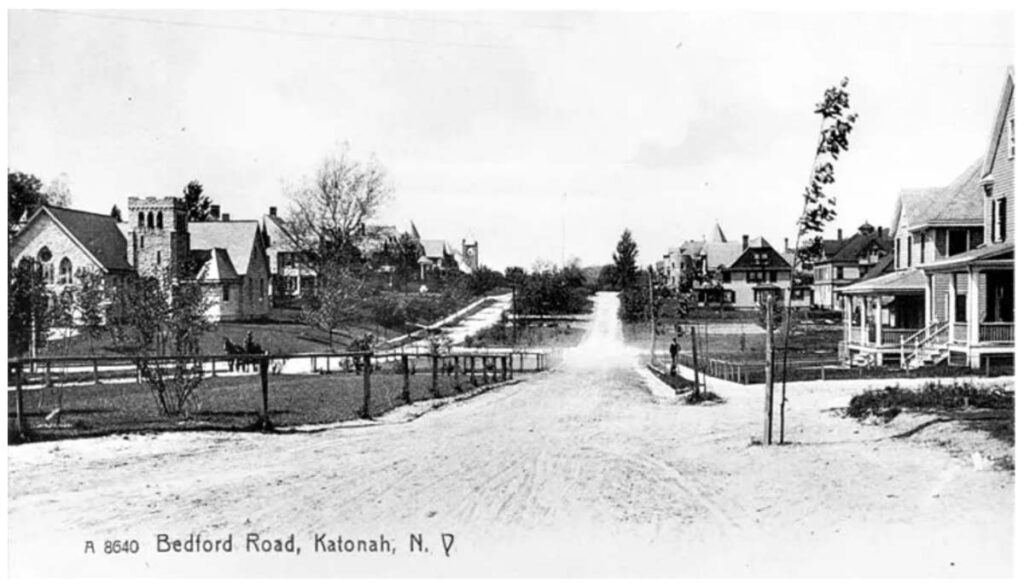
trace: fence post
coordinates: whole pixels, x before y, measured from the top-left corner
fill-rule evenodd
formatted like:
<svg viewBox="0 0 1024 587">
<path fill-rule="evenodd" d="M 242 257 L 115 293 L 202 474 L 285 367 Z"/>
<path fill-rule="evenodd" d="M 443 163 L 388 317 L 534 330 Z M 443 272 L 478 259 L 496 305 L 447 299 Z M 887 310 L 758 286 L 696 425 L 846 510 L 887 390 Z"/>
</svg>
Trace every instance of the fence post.
<svg viewBox="0 0 1024 587">
<path fill-rule="evenodd" d="M 460 357 L 456 356 L 453 356 L 452 359 L 454 363 L 455 385 L 456 390 L 460 392 L 462 391 L 461 376 L 462 367 Z"/>
<path fill-rule="evenodd" d="M 408 354 L 401 354 L 401 363 L 403 376 L 402 397 L 405 403 L 407 404 L 411 403 L 410 383 L 409 360 Z"/>
<path fill-rule="evenodd" d="M 507 357 L 503 355 L 501 358 L 501 381 L 508 381 Z"/>
<path fill-rule="evenodd" d="M 93 376 L 94 384 L 99 384 L 100 382 L 98 364 L 98 360 L 93 358 Z"/>
<path fill-rule="evenodd" d="M 700 379 L 699 364 L 697 346 L 696 330 L 695 326 L 691 326 L 691 347 L 693 360 L 694 364 L 693 368 L 694 376 L 694 383 L 695 395 L 698 399 L 701 395 L 700 390 Z"/>
<path fill-rule="evenodd" d="M 211 377 L 215 377 L 217 376 L 216 367 L 216 358 L 214 357 L 215 358 L 211 358 L 211 367 L 210 371 L 211 373 Z"/>
<path fill-rule="evenodd" d="M 514 379 L 515 370 L 514 365 L 514 356 L 510 354 L 508 357 L 508 379 L 510 380 Z"/>
<path fill-rule="evenodd" d="M 762 445 L 766 446 L 772 444 L 773 393 L 774 374 L 773 369 L 773 335 L 774 323 L 773 309 L 774 297 L 770 293 L 765 304 L 766 308 L 765 328 L 766 332 L 765 355 L 765 373 L 764 426 Z"/>
<path fill-rule="evenodd" d="M 271 425 L 269 417 L 268 384 L 269 360 L 268 356 L 262 356 L 259 361 L 260 376 L 261 396 L 262 401 L 261 408 L 260 426 L 261 430 L 265 432 L 271 430 Z"/>
<path fill-rule="evenodd" d="M 15 375 L 16 381 L 16 426 L 19 438 L 25 438 L 26 434 L 26 429 L 24 420 L 23 403 L 23 363 L 19 360 L 16 364 L 16 371 Z"/>
<path fill-rule="evenodd" d="M 438 380 L 438 355 L 435 353 L 431 353 L 431 393 L 433 397 L 437 398 L 439 397 Z"/>
<path fill-rule="evenodd" d="M 368 352 L 364 357 L 363 374 L 363 400 L 362 417 L 366 419 L 370 419 L 371 385 L 371 372 L 373 368 L 372 361 L 372 352 Z"/>
<path fill-rule="evenodd" d="M 470 384 L 476 387 L 477 383 L 475 365 L 476 361 L 475 356 L 469 356 L 469 364 Z"/>
<path fill-rule="evenodd" d="M 44 387 L 51 387 L 52 383 L 51 362 L 47 361 L 45 364 L 44 381 Z"/>
</svg>

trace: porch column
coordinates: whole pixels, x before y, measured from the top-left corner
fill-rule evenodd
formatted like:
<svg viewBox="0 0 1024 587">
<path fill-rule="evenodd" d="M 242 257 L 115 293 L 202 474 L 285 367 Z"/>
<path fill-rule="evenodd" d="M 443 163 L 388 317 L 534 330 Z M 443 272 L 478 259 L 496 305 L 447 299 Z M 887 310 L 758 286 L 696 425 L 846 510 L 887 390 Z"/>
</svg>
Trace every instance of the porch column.
<svg viewBox="0 0 1024 587">
<path fill-rule="evenodd" d="M 875 328 L 876 338 L 875 336 L 876 346 L 882 346 L 882 310 L 881 297 L 876 295 L 875 300 Z"/>
<path fill-rule="evenodd" d="M 840 297 L 840 304 L 842 305 L 844 317 L 844 324 L 845 334 L 844 338 L 847 342 L 851 342 L 852 328 L 852 310 L 851 306 L 852 298 Z"/>
<path fill-rule="evenodd" d="M 926 273 L 925 300 L 925 318 L 924 325 L 927 329 L 933 322 L 932 312 L 933 282 L 932 284 L 933 276 Z"/>
<path fill-rule="evenodd" d="M 948 342 L 952 343 L 954 338 L 956 311 L 955 303 L 958 278 L 956 273 L 951 273 L 950 275 L 947 299 L 948 336 Z"/>
<path fill-rule="evenodd" d="M 867 296 L 859 296 L 859 300 L 861 312 L 860 313 L 860 345 L 867 345 L 866 315 L 867 311 Z"/>
<path fill-rule="evenodd" d="M 967 329 L 968 344 L 973 346 L 977 344 L 979 340 L 979 321 L 980 308 L 978 287 L 980 282 L 978 278 L 977 270 L 969 267 L 967 275 L 968 280 L 967 285 Z"/>
</svg>

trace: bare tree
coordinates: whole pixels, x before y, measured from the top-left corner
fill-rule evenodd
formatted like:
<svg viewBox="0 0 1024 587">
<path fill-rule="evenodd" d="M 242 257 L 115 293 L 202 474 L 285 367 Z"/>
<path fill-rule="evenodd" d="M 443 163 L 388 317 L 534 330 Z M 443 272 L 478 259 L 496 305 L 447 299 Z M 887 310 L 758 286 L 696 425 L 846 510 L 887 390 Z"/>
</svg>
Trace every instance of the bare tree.
<svg viewBox="0 0 1024 587">
<path fill-rule="evenodd" d="M 322 264 L 314 287 L 307 290 L 302 301 L 302 322 L 327 334 L 329 347 L 333 350 L 333 336 L 336 329 L 356 321 L 363 316 L 365 310 L 366 284 L 364 277 L 348 269 L 339 263 Z"/>
<path fill-rule="evenodd" d="M 392 196 L 393 190 L 387 171 L 373 155 L 365 162 L 357 161 L 351 154 L 346 142 L 335 152 L 324 158 L 314 176 L 306 179 L 298 186 L 287 190 L 291 203 L 286 223 L 291 237 L 298 248 L 313 253 L 314 265 L 327 264 L 352 255 L 357 234 L 367 220 L 371 219 Z"/>
</svg>

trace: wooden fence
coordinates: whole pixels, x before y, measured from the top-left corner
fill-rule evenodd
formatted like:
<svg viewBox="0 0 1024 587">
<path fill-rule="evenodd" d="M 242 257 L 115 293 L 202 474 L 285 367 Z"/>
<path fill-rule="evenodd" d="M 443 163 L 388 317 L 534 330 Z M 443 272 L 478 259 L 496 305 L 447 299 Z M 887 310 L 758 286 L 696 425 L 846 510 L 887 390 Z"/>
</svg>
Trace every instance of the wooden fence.
<svg viewBox="0 0 1024 587">
<path fill-rule="evenodd" d="M 401 386 L 397 401 L 413 403 L 412 380 L 423 381 L 429 374 L 428 398 L 442 398 L 442 379 L 447 391 L 469 388 L 511 380 L 518 373 L 542 371 L 549 368 L 549 351 L 506 349 L 497 350 L 473 349 L 445 354 L 400 351 L 297 354 L 159 356 L 140 356 L 17 358 L 8 360 L 8 389 L 14 396 L 14 406 L 9 405 L 9 420 L 18 436 L 24 437 L 27 430 L 24 395 L 28 391 L 39 394 L 48 389 L 60 389 L 69 393 L 82 389 L 81 397 L 96 395 L 85 390 L 102 390 L 115 383 L 143 383 L 143 369 L 160 367 L 171 370 L 179 361 L 206 380 L 217 380 L 227 376 L 259 375 L 259 403 L 256 411 L 258 428 L 268 430 L 272 427 L 270 403 L 272 375 L 353 375 L 361 380 L 358 417 L 367 418 L 372 416 L 371 405 L 380 404 L 381 396 L 391 394 L 395 389 L 387 386 L 399 377 Z M 92 402 L 108 408 L 117 398 L 103 397 Z M 382 375 L 382 388 L 375 398 L 374 374 Z M 349 388 L 358 387 L 352 378 L 344 378 Z M 79 407 L 81 412 L 90 412 L 92 404 Z M 419 399 L 423 399 L 421 382 Z"/>
</svg>

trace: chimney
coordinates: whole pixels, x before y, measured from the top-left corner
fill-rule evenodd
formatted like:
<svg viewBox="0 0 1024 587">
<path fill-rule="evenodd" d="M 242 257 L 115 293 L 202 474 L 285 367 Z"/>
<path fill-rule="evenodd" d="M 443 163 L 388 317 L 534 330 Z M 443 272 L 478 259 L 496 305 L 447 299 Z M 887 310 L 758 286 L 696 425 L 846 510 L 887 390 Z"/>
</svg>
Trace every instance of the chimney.
<svg viewBox="0 0 1024 587">
<path fill-rule="evenodd" d="M 843 229 L 839 228 L 837 230 L 837 240 L 843 240 L 842 230 Z"/>
<path fill-rule="evenodd" d="M 225 213 L 223 214 L 222 214 L 220 219 L 225 222 L 230 221 L 230 215 L 226 213 Z"/>
<path fill-rule="evenodd" d="M 277 207 L 272 205 L 269 209 L 269 215 L 272 217 L 277 217 Z"/>
<path fill-rule="evenodd" d="M 748 247 L 749 243 L 749 239 L 748 235 L 744 234 L 743 236 L 742 234 L 742 250 L 746 250 Z"/>
<path fill-rule="evenodd" d="M 790 250 L 789 247 L 789 241 L 788 237 L 785 237 L 784 240 L 784 252 Z"/>
<path fill-rule="evenodd" d="M 882 227 L 881 226 L 877 226 L 879 227 L 876 227 L 876 233 L 878 237 L 882 237 L 884 236 L 884 232 Z"/>
<path fill-rule="evenodd" d="M 214 204 L 210 208 L 210 215 L 213 220 L 219 220 L 221 212 L 220 211 L 220 205 Z"/>
</svg>

